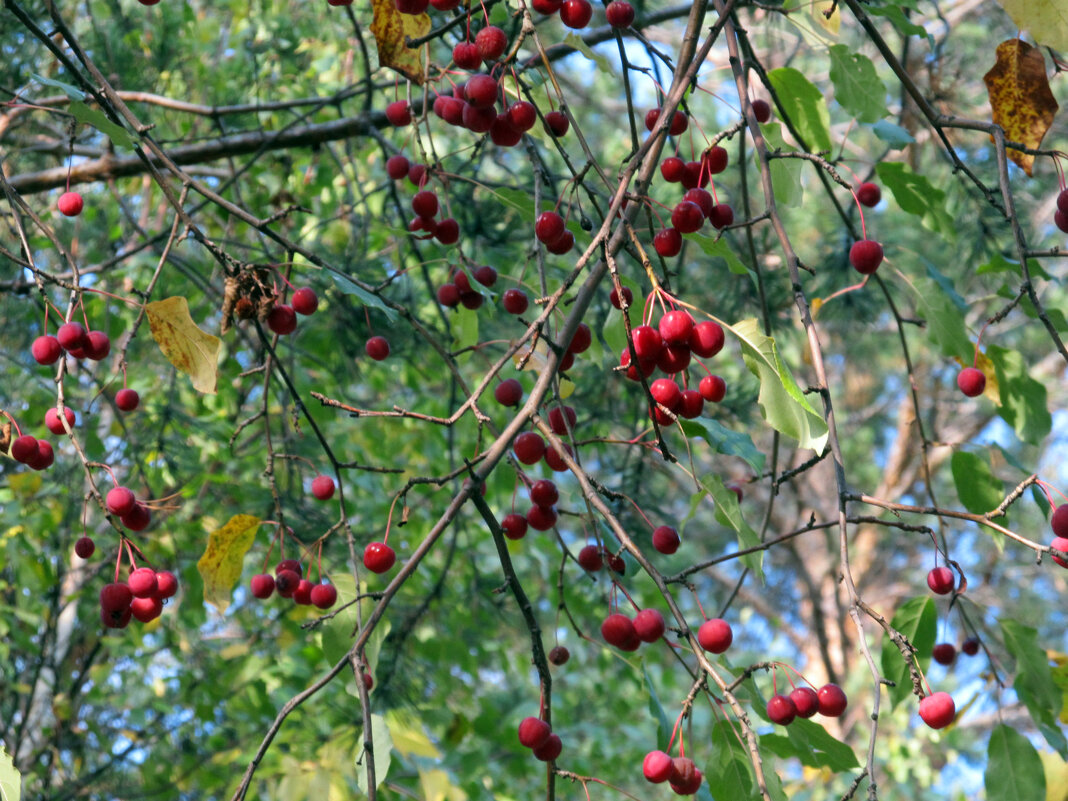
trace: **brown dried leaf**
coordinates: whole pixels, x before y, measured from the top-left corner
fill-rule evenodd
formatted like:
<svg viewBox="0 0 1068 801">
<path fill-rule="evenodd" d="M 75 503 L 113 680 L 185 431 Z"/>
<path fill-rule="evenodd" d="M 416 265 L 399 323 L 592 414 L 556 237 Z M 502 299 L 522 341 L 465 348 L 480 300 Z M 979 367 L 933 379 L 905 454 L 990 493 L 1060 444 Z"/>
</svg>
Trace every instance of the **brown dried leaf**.
<svg viewBox="0 0 1068 801">
<path fill-rule="evenodd" d="M 1041 51 L 1018 39 L 1010 39 L 998 45 L 996 65 L 983 77 L 989 92 L 993 122 L 1001 126 L 1007 138 L 1031 148 L 1038 148 L 1058 109 L 1058 105 L 1049 87 L 1043 55 Z M 1008 156 L 1030 176 L 1034 157 L 1011 149 Z"/>
<path fill-rule="evenodd" d="M 418 84 L 422 84 L 423 80 L 424 65 L 422 48 L 408 48 L 405 43 L 406 37 L 417 38 L 423 36 L 430 30 L 431 24 L 429 16 L 425 13 L 416 15 L 402 14 L 396 9 L 393 0 L 372 0 L 373 10 L 373 18 L 371 29 L 376 41 L 380 64 L 395 69 L 407 78 Z"/>
</svg>

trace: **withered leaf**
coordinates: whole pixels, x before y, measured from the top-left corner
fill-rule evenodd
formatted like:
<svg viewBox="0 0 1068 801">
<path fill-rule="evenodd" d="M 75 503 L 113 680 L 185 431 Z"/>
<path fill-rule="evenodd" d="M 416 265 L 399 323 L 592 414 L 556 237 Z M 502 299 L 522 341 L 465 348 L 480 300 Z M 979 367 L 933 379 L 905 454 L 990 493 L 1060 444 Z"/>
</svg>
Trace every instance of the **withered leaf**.
<svg viewBox="0 0 1068 801">
<path fill-rule="evenodd" d="M 395 69 L 410 80 L 422 85 L 424 68 L 423 47 L 409 48 L 406 44 L 406 37 L 417 38 L 423 36 L 430 30 L 431 24 L 429 16 L 425 13 L 415 15 L 403 14 L 396 9 L 393 0 L 372 0 L 373 14 L 371 29 L 376 41 L 380 64 Z"/>
<path fill-rule="evenodd" d="M 1010 39 L 998 45 L 996 65 L 984 76 L 992 109 L 992 121 L 1003 128 L 1008 139 L 1031 148 L 1039 147 L 1059 107 L 1049 87 L 1042 52 L 1019 39 Z M 1008 156 L 1030 176 L 1032 172 L 1034 156 L 1009 149 Z"/>
</svg>

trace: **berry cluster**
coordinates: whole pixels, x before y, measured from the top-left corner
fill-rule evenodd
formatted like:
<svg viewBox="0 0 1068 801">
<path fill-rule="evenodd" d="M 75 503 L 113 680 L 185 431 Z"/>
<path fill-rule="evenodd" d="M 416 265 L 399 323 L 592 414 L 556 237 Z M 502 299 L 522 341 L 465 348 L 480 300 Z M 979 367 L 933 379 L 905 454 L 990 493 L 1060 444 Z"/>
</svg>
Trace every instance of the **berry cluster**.
<svg viewBox="0 0 1068 801">
<path fill-rule="evenodd" d="M 562 750 L 562 743 L 558 735 L 552 732 L 550 725 L 542 719 L 530 716 L 522 720 L 518 728 L 518 739 L 522 745 L 532 750 L 534 757 L 545 762 L 552 762 L 559 756 Z"/>
<path fill-rule="evenodd" d="M 101 621 L 106 628 L 120 629 L 125 628 L 132 617 L 143 623 L 149 622 L 160 616 L 165 600 L 175 595 L 178 587 L 176 577 L 169 571 L 156 571 L 148 567 L 140 567 L 132 570 L 126 582 L 116 582 L 105 585 L 99 594 Z"/>
<path fill-rule="evenodd" d="M 255 575 L 250 581 L 250 589 L 253 596 L 259 599 L 269 598 L 276 590 L 280 597 L 293 599 L 296 604 L 305 605 L 313 605 L 321 609 L 327 609 L 333 606 L 337 599 L 337 591 L 334 585 L 323 582 L 315 584 L 303 577 L 303 568 L 298 560 L 284 559 L 277 564 L 274 575 L 267 573 Z"/>
</svg>

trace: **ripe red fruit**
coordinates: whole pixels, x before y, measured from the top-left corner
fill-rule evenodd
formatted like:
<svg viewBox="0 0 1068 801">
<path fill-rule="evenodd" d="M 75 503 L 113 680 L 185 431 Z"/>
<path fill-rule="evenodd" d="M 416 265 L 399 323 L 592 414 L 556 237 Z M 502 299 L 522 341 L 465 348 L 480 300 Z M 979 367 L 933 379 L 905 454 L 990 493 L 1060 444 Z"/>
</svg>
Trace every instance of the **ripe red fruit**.
<svg viewBox="0 0 1068 801">
<path fill-rule="evenodd" d="M 672 554 L 676 552 L 681 542 L 680 538 L 676 530 L 672 527 L 663 524 L 655 529 L 652 536 L 652 542 L 654 549 L 663 554 Z"/>
<path fill-rule="evenodd" d="M 393 126 L 398 127 L 404 126 L 410 124 L 412 118 L 410 109 L 406 100 L 398 100 L 387 105 L 385 110 L 385 114 L 388 120 Z"/>
<path fill-rule="evenodd" d="M 503 518 L 501 522 L 501 526 L 505 536 L 510 539 L 515 540 L 523 539 L 528 529 L 528 524 L 525 517 L 515 513 L 511 513 Z"/>
<path fill-rule="evenodd" d="M 661 163 L 660 170 L 662 177 L 668 182 L 673 183 L 677 183 L 682 180 L 685 167 L 685 163 L 680 158 L 672 156 L 667 158 Z"/>
<path fill-rule="evenodd" d="M 477 108 L 489 108 L 496 102 L 498 94 L 498 84 L 496 80 L 487 74 L 478 74 L 471 77 L 465 86 L 464 95 L 468 103 Z"/>
<path fill-rule="evenodd" d="M 517 406 L 522 398 L 523 392 L 522 387 L 518 380 L 512 378 L 504 380 L 494 389 L 494 396 L 498 403 L 504 406 L 509 407 Z"/>
<path fill-rule="evenodd" d="M 538 215 L 535 224 L 535 234 L 537 239 L 541 242 L 547 245 L 557 242 L 562 236 L 566 230 L 564 218 L 557 213 L 552 211 L 545 211 Z"/>
<path fill-rule="evenodd" d="M 565 406 L 552 408 L 549 413 L 549 419 L 551 430 L 558 435 L 562 436 L 567 434 L 568 430 L 574 431 L 577 421 L 577 415 L 573 407 L 565 405 Z"/>
<path fill-rule="evenodd" d="M 554 482 L 546 479 L 542 479 L 535 482 L 532 486 L 529 493 L 530 499 L 534 504 L 544 507 L 552 507 L 559 499 L 559 492 Z"/>
<path fill-rule="evenodd" d="M 126 628 L 132 616 L 131 608 L 127 605 L 123 610 L 114 612 L 109 612 L 103 609 L 100 610 L 101 622 L 105 627 L 115 629 L 121 629 Z"/>
<path fill-rule="evenodd" d="M 37 451 L 26 464 L 33 469 L 39 471 L 46 469 L 52 465 L 54 461 L 54 451 L 52 446 L 47 440 L 37 440 Z"/>
<path fill-rule="evenodd" d="M 551 15 L 557 13 L 563 4 L 563 0 L 532 0 L 532 8 L 537 12 L 544 15 Z"/>
<path fill-rule="evenodd" d="M 41 365 L 50 365 L 56 362 L 62 354 L 62 349 L 56 337 L 49 335 L 44 335 L 36 338 L 31 346 L 31 353 L 34 359 Z"/>
<path fill-rule="evenodd" d="M 367 340 L 365 347 L 366 354 L 376 361 L 382 361 L 388 357 L 390 353 L 390 347 L 388 342 L 383 336 L 374 336 Z"/>
<path fill-rule="evenodd" d="M 480 284 L 487 287 L 491 287 L 496 283 L 497 277 L 497 272 L 492 266 L 484 265 L 479 267 L 474 271 L 473 276 Z"/>
<path fill-rule="evenodd" d="M 514 444 L 514 451 L 517 458 L 524 464 L 531 465 L 536 463 L 544 456 L 546 447 L 544 441 L 540 435 L 535 432 L 525 432 L 517 437 Z"/>
<path fill-rule="evenodd" d="M 64 216 L 71 217 L 79 215 L 83 208 L 83 198 L 78 192 L 66 192 L 60 196 L 57 205 L 58 209 Z"/>
<path fill-rule="evenodd" d="M 647 643 L 651 643 L 661 638 L 666 630 L 666 624 L 662 614 L 658 610 L 646 608 L 637 613 L 633 621 L 635 632 L 640 640 Z"/>
<path fill-rule="evenodd" d="M 574 235 L 570 230 L 565 230 L 561 236 L 555 241 L 546 245 L 546 249 L 551 253 L 557 255 L 562 255 L 567 253 L 573 248 L 575 240 Z"/>
<path fill-rule="evenodd" d="M 592 331 L 586 323 L 579 323 L 579 324 L 567 348 L 568 353 L 580 354 L 586 351 L 592 343 Z"/>
<path fill-rule="evenodd" d="M 692 233 L 698 231 L 704 223 L 705 217 L 700 207 L 691 201 L 682 200 L 674 208 L 671 215 L 671 221 L 674 228 L 681 233 Z"/>
<path fill-rule="evenodd" d="M 1068 214 L 1068 189 L 1062 189 L 1059 193 L 1057 199 L 1057 207 L 1060 212 L 1064 214 Z"/>
<path fill-rule="evenodd" d="M 294 559 L 283 559 L 276 565 L 275 572 L 276 575 L 280 574 L 282 571 L 287 570 L 291 571 L 297 574 L 298 578 L 303 577 L 303 569 L 299 561 Z"/>
<path fill-rule="evenodd" d="M 558 516 L 554 507 L 545 507 L 535 504 L 530 507 L 527 513 L 526 518 L 529 526 L 535 530 L 540 531 L 548 531 L 556 524 Z"/>
<path fill-rule="evenodd" d="M 62 435 L 66 433 L 63 420 L 59 415 L 55 407 L 50 407 L 45 414 L 44 422 L 49 431 L 56 435 Z M 63 406 L 63 415 L 72 430 L 75 423 L 75 413 L 70 408 Z"/>
<path fill-rule="evenodd" d="M 505 310 L 514 315 L 519 315 L 525 312 L 529 305 L 527 294 L 521 290 L 513 288 L 505 291 L 502 297 L 502 304 Z"/>
<path fill-rule="evenodd" d="M 614 0 L 607 5 L 605 11 L 607 20 L 610 26 L 617 28 L 624 28 L 628 27 L 633 23 L 635 16 L 635 12 L 631 4 L 622 0 Z"/>
<path fill-rule="evenodd" d="M 457 286 L 452 283 L 447 283 L 440 286 L 437 290 L 437 298 L 439 303 L 444 306 L 450 308 L 454 308 L 460 304 L 460 292 Z"/>
<path fill-rule="evenodd" d="M 102 361 L 110 352 L 110 340 L 106 333 L 99 331 L 89 331 L 86 336 L 86 342 L 84 348 L 86 357 L 94 361 Z"/>
<path fill-rule="evenodd" d="M 101 589 L 99 597 L 100 603 L 102 610 L 109 612 L 118 612 L 128 608 L 133 599 L 133 595 L 128 585 L 123 582 L 118 582 L 105 585 Z"/>
<path fill-rule="evenodd" d="M 973 656 L 978 653 L 980 646 L 979 640 L 974 637 L 970 637 L 963 642 L 961 646 L 961 651 L 968 656 Z"/>
<path fill-rule="evenodd" d="M 703 411 L 704 399 L 698 391 L 690 389 L 686 389 L 681 394 L 680 401 L 677 412 L 682 417 L 686 419 L 694 419 L 700 416 Z"/>
<path fill-rule="evenodd" d="M 274 577 L 268 574 L 254 575 L 250 581 L 250 589 L 254 597 L 261 599 L 266 599 L 274 592 L 275 586 L 275 581 Z"/>
<path fill-rule="evenodd" d="M 934 646 L 932 650 L 932 657 L 935 662 L 944 665 L 950 665 L 954 661 L 956 654 L 956 649 L 954 645 L 950 643 L 939 643 Z"/>
<path fill-rule="evenodd" d="M 310 595 L 311 603 L 320 609 L 327 609 L 331 607 L 336 603 L 337 597 L 337 590 L 335 586 L 331 584 L 320 583 L 315 585 L 311 588 Z M 366 678 L 371 678 L 366 674 L 364 674 Z"/>
<path fill-rule="evenodd" d="M 654 248 L 661 257 L 666 258 L 670 258 L 678 255 L 681 250 L 682 244 L 682 238 L 680 232 L 674 228 L 666 228 L 659 231 L 654 237 L 653 243 Z"/>
<path fill-rule="evenodd" d="M 652 783 L 661 783 L 666 781 L 672 776 L 673 770 L 673 759 L 666 753 L 659 750 L 655 750 L 648 753 L 643 760 L 643 774 L 648 781 Z"/>
<path fill-rule="evenodd" d="M 295 312 L 304 316 L 308 316 L 313 314 L 317 311 L 318 305 L 318 297 L 314 290 L 309 287 L 302 287 L 295 291 L 291 299 L 291 304 Z"/>
<path fill-rule="evenodd" d="M 324 475 L 319 475 L 311 482 L 311 490 L 313 495 L 320 500 L 328 500 L 333 497 L 335 490 L 335 482 L 332 477 Z"/>
<path fill-rule="evenodd" d="M 455 45 L 452 52 L 453 59 L 456 65 L 462 69 L 469 70 L 476 70 L 481 66 L 482 60 L 482 56 L 477 45 L 471 42 L 463 42 Z"/>
<path fill-rule="evenodd" d="M 879 186 L 872 182 L 864 182 L 859 185 L 856 190 L 856 196 L 858 201 L 863 205 L 869 207 L 874 207 L 881 201 L 881 191 Z"/>
<path fill-rule="evenodd" d="M 1068 214 L 1067 214 L 1059 210 L 1054 213 L 1054 221 L 1057 228 L 1063 232 L 1068 233 Z"/>
<path fill-rule="evenodd" d="M 426 179 L 427 168 L 426 165 L 420 164 L 411 164 L 409 167 L 407 177 L 410 183 L 420 188 Z"/>
<path fill-rule="evenodd" d="M 365 567 L 375 573 L 381 574 L 389 570 L 395 564 L 396 558 L 394 550 L 384 542 L 372 542 L 367 545 L 364 552 L 363 560 Z"/>
<path fill-rule="evenodd" d="M 91 557 L 95 550 L 95 544 L 91 537 L 83 536 L 78 539 L 75 544 L 74 550 L 77 556 L 83 559 L 87 559 Z"/>
<path fill-rule="evenodd" d="M 439 221 L 435 227 L 434 236 L 442 245 L 451 245 L 456 243 L 459 238 L 459 226 L 455 219 L 450 217 Z"/>
<path fill-rule="evenodd" d="M 816 714 L 819 710 L 819 702 L 817 692 L 812 688 L 805 686 L 798 686 L 789 695 L 790 700 L 794 703 L 797 716 L 804 718 L 810 718 Z"/>
<path fill-rule="evenodd" d="M 664 345 L 661 332 L 647 325 L 637 326 L 632 331 L 632 338 L 635 352 L 641 361 L 654 361 L 659 357 Z"/>
<path fill-rule="evenodd" d="M 155 597 L 148 597 L 146 598 L 135 598 L 131 603 L 130 609 L 132 616 L 142 623 L 147 623 L 161 615 L 163 606 L 161 600 Z"/>
<path fill-rule="evenodd" d="M 108 492 L 105 500 L 107 509 L 111 513 L 121 517 L 128 514 L 134 507 L 137 503 L 136 498 L 133 492 L 127 488 L 122 486 L 116 486 Z"/>
<path fill-rule="evenodd" d="M 724 203 L 720 203 L 712 207 L 708 215 L 709 220 L 715 229 L 720 230 L 733 224 L 734 220 L 734 215 L 732 207 L 728 204 Z"/>
<path fill-rule="evenodd" d="M 776 694 L 767 703 L 766 711 L 768 716 L 773 723 L 783 725 L 787 725 L 793 721 L 797 713 L 796 707 L 793 701 L 787 696 Z"/>
<path fill-rule="evenodd" d="M 717 654 L 725 652 L 733 642 L 733 633 L 729 623 L 721 619 L 715 618 L 704 622 L 699 629 L 697 637 L 699 643 L 704 650 Z"/>
<path fill-rule="evenodd" d="M 837 685 L 833 683 L 829 683 L 821 687 L 817 693 L 819 702 L 819 713 L 827 717 L 838 717 L 842 715 L 847 706 L 847 697 L 843 690 Z"/>
<path fill-rule="evenodd" d="M 1052 514 L 1050 522 L 1052 530 L 1055 536 L 1062 537 L 1068 537 L 1068 502 L 1057 507 Z"/>
<path fill-rule="evenodd" d="M 555 666 L 560 666 L 566 663 L 570 658 L 570 652 L 565 646 L 556 646 L 548 653 L 548 661 Z"/>
<path fill-rule="evenodd" d="M 268 314 L 266 320 L 269 329 L 275 333 L 281 335 L 287 335 L 292 333 L 297 327 L 297 319 L 295 311 L 291 306 L 284 304 L 277 304 Z"/>
<path fill-rule="evenodd" d="M 655 400 L 670 410 L 674 412 L 677 408 L 681 400 L 681 390 L 674 380 L 664 378 L 655 380 L 650 387 L 650 393 Z"/>
<path fill-rule="evenodd" d="M 522 720 L 518 728 L 518 740 L 524 746 L 532 749 L 541 747 L 547 742 L 552 732 L 548 722 L 532 716 Z"/>
<path fill-rule="evenodd" d="M 78 350 L 85 347 L 87 334 L 85 329 L 80 323 L 74 322 L 67 322 L 60 326 L 57 332 L 56 338 L 61 347 L 69 352 L 73 350 Z"/>
<path fill-rule="evenodd" d="M 617 309 L 622 309 L 622 303 L 616 289 L 613 288 L 610 294 L 610 303 Z M 629 308 L 633 301 L 633 293 L 629 288 L 624 286 L 622 289 L 623 300 Z"/>
<path fill-rule="evenodd" d="M 955 582 L 955 578 L 952 570 L 949 567 L 941 566 L 930 570 L 927 576 L 927 583 L 930 589 L 936 594 L 943 595 L 950 593 L 954 588 Z"/>
<path fill-rule="evenodd" d="M 439 206 L 437 195 L 433 191 L 423 190 L 415 194 L 411 202 L 411 206 L 415 214 L 420 217 L 426 219 L 433 218 L 437 213 Z"/>
<path fill-rule="evenodd" d="M 561 20 L 565 26 L 574 29 L 580 29 L 585 27 L 590 21 L 592 17 L 592 6 L 588 0 L 565 0 L 561 7 L 559 12 Z"/>
<path fill-rule="evenodd" d="M 712 175 L 721 173 L 727 168 L 729 160 L 729 155 L 725 148 L 717 145 L 708 150 L 703 154 L 702 158 L 705 174 Z"/>
<path fill-rule="evenodd" d="M 491 25 L 479 31 L 474 39 L 477 49 L 482 59 L 488 62 L 499 59 L 506 49 L 508 44 L 508 39 L 503 30 L 498 27 Z"/>
<path fill-rule="evenodd" d="M 715 204 L 712 194 L 702 188 L 697 187 L 687 190 L 682 199 L 698 204 L 706 218 L 710 215 Z"/>
<path fill-rule="evenodd" d="M 518 144 L 522 137 L 522 132 L 516 129 L 512 124 L 509 116 L 507 112 L 503 112 L 496 115 L 490 128 L 490 137 L 493 142 L 501 147 L 512 147 Z"/>
<path fill-rule="evenodd" d="M 124 515 L 120 515 L 120 521 L 124 526 L 132 531 L 142 531 L 150 525 L 151 521 L 151 513 L 149 508 L 138 502 Z"/>
<path fill-rule="evenodd" d="M 600 548 L 595 545 L 585 545 L 579 552 L 577 556 L 577 560 L 580 566 L 588 572 L 599 572 L 603 567 L 603 560 Z"/>
<path fill-rule="evenodd" d="M 698 772 L 695 764 L 692 759 L 685 757 L 678 757 L 673 760 L 673 767 L 671 775 L 669 778 L 671 784 L 678 794 L 693 794 L 675 788 L 675 785 L 688 786 L 692 781 Z"/>
<path fill-rule="evenodd" d="M 305 579 L 301 579 L 298 584 L 297 588 L 294 592 L 293 597 L 294 602 L 300 605 L 311 605 L 311 593 L 313 586 L 309 580 Z"/>
<path fill-rule="evenodd" d="M 921 700 L 919 706 L 919 715 L 928 726 L 934 729 L 941 729 L 951 724 L 955 717 L 955 705 L 951 696 L 945 692 L 936 692 Z"/>
<path fill-rule="evenodd" d="M 533 749 L 533 755 L 539 760 L 545 762 L 550 762 L 558 758 L 562 750 L 562 743 L 558 735 L 552 733 L 543 745 Z"/>
<path fill-rule="evenodd" d="M 14 440 L 11 446 L 11 456 L 20 463 L 29 464 L 31 460 L 35 459 L 39 451 L 36 438 L 30 435 L 22 435 Z"/>
<path fill-rule="evenodd" d="M 406 177 L 411 166 L 409 160 L 404 156 L 399 154 L 390 157 L 386 162 L 386 170 L 389 177 L 394 180 L 400 180 Z"/>
<path fill-rule="evenodd" d="M 133 411 L 139 406 L 139 394 L 131 389 L 125 388 L 116 392 L 115 400 L 116 406 L 122 411 Z"/>
<path fill-rule="evenodd" d="M 702 358 L 709 358 L 715 356 L 723 347 L 725 340 L 724 330 L 717 322 L 705 320 L 699 323 L 693 327 L 688 340 L 689 347 L 694 354 Z"/>
<path fill-rule="evenodd" d="M 570 122 L 566 114 L 561 111 L 551 111 L 545 115 L 545 122 L 549 133 L 555 137 L 560 137 L 565 135 L 569 129 Z"/>
<path fill-rule="evenodd" d="M 601 627 L 601 633 L 606 642 L 617 647 L 622 648 L 633 640 L 637 640 L 637 635 L 632 621 L 626 615 L 615 613 L 606 618 Z"/>
<path fill-rule="evenodd" d="M 718 402 L 722 400 L 725 395 L 725 382 L 720 376 L 714 375 L 707 375 L 700 380 L 699 385 L 699 391 L 703 398 L 710 402 Z"/>
<path fill-rule="evenodd" d="M 702 171 L 701 162 L 692 161 L 685 163 L 681 182 L 684 188 L 688 189 L 700 186 L 706 186 L 710 178 L 707 167 Z"/>
<path fill-rule="evenodd" d="M 957 377 L 957 386 L 966 397 L 976 397 L 980 395 L 984 392 L 986 384 L 986 378 L 984 373 L 980 370 L 974 367 L 966 367 L 960 371 Z"/>
<path fill-rule="evenodd" d="M 657 367 L 666 374 L 671 375 L 684 371 L 688 366 L 691 360 L 691 352 L 688 344 L 672 344 L 664 346 L 657 360 Z"/>
<path fill-rule="evenodd" d="M 626 563 L 622 556 L 606 552 L 605 553 L 605 561 L 609 569 L 620 575 L 625 575 L 626 569 Z"/>
<path fill-rule="evenodd" d="M 157 587 L 157 580 L 155 571 L 151 568 L 147 567 L 141 567 L 132 571 L 128 580 L 128 584 L 134 597 L 139 598 L 148 598 L 155 594 Z"/>
<path fill-rule="evenodd" d="M 875 272 L 883 260 L 883 248 L 878 242 L 865 238 L 854 243 L 850 249 L 849 258 L 850 262 L 856 270 L 862 274 L 871 274 Z"/>
<path fill-rule="evenodd" d="M 681 310 L 675 310 L 669 312 L 662 317 L 659 323 L 658 329 L 664 344 L 679 344 L 688 343 L 694 328 L 694 322 L 692 317 L 688 312 Z"/>
<path fill-rule="evenodd" d="M 762 124 L 768 122 L 771 116 L 771 109 L 769 103 L 762 99 L 754 99 L 752 103 L 753 112 L 757 122 Z"/>
<path fill-rule="evenodd" d="M 174 596 L 176 594 L 178 586 L 176 577 L 171 571 L 159 571 L 156 574 L 157 587 L 154 596 L 160 600 L 164 600 Z"/>
<path fill-rule="evenodd" d="M 536 107 L 531 103 L 527 101 L 516 101 L 510 105 L 507 111 L 508 120 L 511 126 L 520 133 L 528 131 L 533 128 L 537 121 L 537 114 Z"/>
<path fill-rule="evenodd" d="M 544 460 L 553 472 L 564 472 L 569 469 L 563 458 L 554 448 L 548 447 L 545 452 Z M 564 444 L 563 449 L 569 456 L 573 454 L 572 448 L 568 445 Z"/>
</svg>

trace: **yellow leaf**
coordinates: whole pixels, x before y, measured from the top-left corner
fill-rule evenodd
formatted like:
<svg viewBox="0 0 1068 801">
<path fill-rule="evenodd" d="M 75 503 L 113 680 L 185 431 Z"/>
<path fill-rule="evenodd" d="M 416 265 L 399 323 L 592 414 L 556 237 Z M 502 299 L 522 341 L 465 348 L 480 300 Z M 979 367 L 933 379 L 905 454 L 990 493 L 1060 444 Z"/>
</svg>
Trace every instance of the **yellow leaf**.
<svg viewBox="0 0 1068 801">
<path fill-rule="evenodd" d="M 229 606 L 231 593 L 241 573 L 244 557 L 251 546 L 257 529 L 261 522 L 259 518 L 249 515 L 240 514 L 232 517 L 222 528 L 210 533 L 207 547 L 197 566 L 204 583 L 204 598 L 222 613 Z"/>
<path fill-rule="evenodd" d="M 187 300 L 180 295 L 149 303 L 145 307 L 152 335 L 167 359 L 180 371 L 189 375 L 195 389 L 206 394 L 216 393 L 217 366 L 221 345 L 221 340 L 199 328 L 191 318 Z"/>
<path fill-rule="evenodd" d="M 409 48 L 405 41 L 406 37 L 417 38 L 424 36 L 430 30 L 431 24 L 429 16 L 425 13 L 415 15 L 403 14 L 396 9 L 393 0 L 372 0 L 373 10 L 373 18 L 371 29 L 376 41 L 380 64 L 394 69 L 415 83 L 422 84 L 424 71 L 423 48 Z"/>
<path fill-rule="evenodd" d="M 832 0 L 815 0 L 811 6 L 811 12 L 817 23 L 829 33 L 834 36 L 838 36 L 840 27 L 841 19 L 837 3 Z M 826 11 L 834 9 L 828 18 Z"/>
<path fill-rule="evenodd" d="M 574 383 L 566 379 L 560 379 L 559 395 L 562 400 L 566 399 L 572 395 L 576 388 Z"/>
<path fill-rule="evenodd" d="M 1058 106 L 1049 86 L 1042 52 L 1019 39 L 1010 39 L 997 46 L 997 62 L 984 77 L 991 105 L 993 122 L 1002 127 L 1008 139 L 1031 148 L 1039 147 L 1057 112 Z M 1015 150 L 1008 150 L 1008 156 L 1030 176 L 1034 157 Z"/>
<path fill-rule="evenodd" d="M 997 0 L 1012 19 L 1017 28 L 1028 31 L 1038 43 L 1062 51 L 1068 50 L 1068 8 L 1062 0 Z"/>
</svg>

